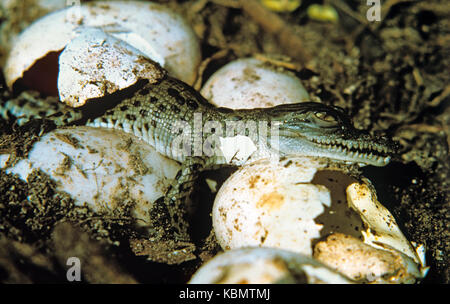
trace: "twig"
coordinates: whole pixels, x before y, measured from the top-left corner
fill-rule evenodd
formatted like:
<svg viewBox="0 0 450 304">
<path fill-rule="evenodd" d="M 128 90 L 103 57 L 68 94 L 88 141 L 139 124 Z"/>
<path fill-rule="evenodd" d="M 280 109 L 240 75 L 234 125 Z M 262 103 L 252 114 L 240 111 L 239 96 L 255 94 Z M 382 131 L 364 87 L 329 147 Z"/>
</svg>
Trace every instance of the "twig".
<svg viewBox="0 0 450 304">
<path fill-rule="evenodd" d="M 346 3 L 341 0 L 331 0 L 331 3 L 343 12 L 345 13 L 362 24 L 367 25 L 369 24 L 369 22 L 365 17 L 358 13 L 352 10 Z"/>
<path fill-rule="evenodd" d="M 253 55 L 253 57 L 263 62 L 267 62 L 273 65 L 278 67 L 282 67 L 288 70 L 297 71 L 297 72 L 301 70 L 301 66 L 294 62 L 290 62 L 280 59 L 276 59 L 271 57 L 264 54 L 261 54 L 257 53 Z"/>
<path fill-rule="evenodd" d="M 413 130 L 417 132 L 428 133 L 438 133 L 444 131 L 444 128 L 441 126 L 437 126 L 425 124 L 409 124 L 411 125 L 406 125 L 402 127 L 399 128 L 399 130 Z"/>
<path fill-rule="evenodd" d="M 434 107 L 436 107 L 440 105 L 443 100 L 449 96 L 450 96 L 450 85 L 447 85 L 443 91 L 442 92 L 442 93 L 437 96 L 432 100 L 430 101 L 428 105 Z"/>
<path fill-rule="evenodd" d="M 416 82 L 418 86 L 423 86 L 424 82 L 420 72 L 416 67 L 414 67 L 412 73 L 413 76 L 415 81 Z"/>
<path fill-rule="evenodd" d="M 192 14 L 196 14 L 203 10 L 205 6 L 206 6 L 209 1 L 210 0 L 197 0 L 196 2 L 192 4 L 189 8 L 189 13 Z"/>
<path fill-rule="evenodd" d="M 198 75 L 196 80 L 193 86 L 196 90 L 200 90 L 200 89 L 202 85 L 203 77 L 203 73 L 204 71 L 211 61 L 220 59 L 224 57 L 228 54 L 230 50 L 228 49 L 222 49 L 215 53 L 211 56 L 202 61 L 198 68 Z"/>
<path fill-rule="evenodd" d="M 238 0 L 210 0 L 210 2 L 212 2 L 218 5 L 219 5 L 231 8 L 241 8 L 240 1 Z"/>
</svg>

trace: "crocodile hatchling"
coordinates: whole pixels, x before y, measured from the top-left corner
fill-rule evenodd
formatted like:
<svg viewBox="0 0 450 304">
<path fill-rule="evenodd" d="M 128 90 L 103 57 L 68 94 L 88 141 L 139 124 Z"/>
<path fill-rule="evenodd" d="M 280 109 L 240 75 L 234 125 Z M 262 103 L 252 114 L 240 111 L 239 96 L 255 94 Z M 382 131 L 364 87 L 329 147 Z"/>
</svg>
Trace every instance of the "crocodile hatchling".
<svg viewBox="0 0 450 304">
<path fill-rule="evenodd" d="M 215 107 L 190 86 L 167 75 L 157 83 L 151 84 L 147 82 L 142 83 L 138 89 L 126 96 L 114 94 L 110 96 L 115 104 L 97 117 L 86 117 L 85 111 L 74 109 L 63 112 L 53 108 L 53 113 L 45 111 L 37 112 L 41 117 L 47 115 L 58 125 L 71 124 L 84 124 L 90 126 L 120 129 L 126 132 L 131 133 L 152 145 L 159 152 L 182 163 L 182 168 L 164 198 L 165 205 L 169 211 L 171 224 L 180 239 L 187 239 L 187 225 L 182 219 L 185 199 L 190 192 L 196 177 L 201 170 L 215 168 L 224 165 L 241 165 L 254 160 L 259 157 L 295 155 L 305 155 L 323 157 L 341 161 L 378 166 L 385 166 L 394 154 L 395 146 L 389 138 L 370 136 L 367 132 L 355 129 L 342 108 L 311 102 L 281 105 L 270 108 L 235 110 Z M 196 141 L 203 143 L 212 135 L 225 139 L 239 135 L 250 136 L 248 128 L 240 134 L 238 129 L 224 135 L 228 122 L 240 122 L 245 123 L 267 121 L 269 132 L 273 126 L 277 126 L 278 140 L 276 147 L 268 139 L 270 134 L 258 141 L 257 150 L 247 159 L 227 158 L 217 153 L 210 156 L 196 153 Z M 32 104 L 26 104 L 24 100 L 30 101 L 39 99 L 24 91 L 29 96 L 8 100 L 2 107 L 0 114 L 4 117 L 25 115 L 34 109 Z M 195 130 L 190 132 L 182 152 L 175 142 L 180 136 L 180 131 L 188 129 Z M 209 132 L 195 132 L 196 123 L 202 126 L 211 121 L 218 122 Z M 180 122 L 184 122 L 183 128 L 177 127 Z M 210 147 L 215 149 L 214 140 Z M 219 128 L 223 132 L 217 135 Z"/>
</svg>

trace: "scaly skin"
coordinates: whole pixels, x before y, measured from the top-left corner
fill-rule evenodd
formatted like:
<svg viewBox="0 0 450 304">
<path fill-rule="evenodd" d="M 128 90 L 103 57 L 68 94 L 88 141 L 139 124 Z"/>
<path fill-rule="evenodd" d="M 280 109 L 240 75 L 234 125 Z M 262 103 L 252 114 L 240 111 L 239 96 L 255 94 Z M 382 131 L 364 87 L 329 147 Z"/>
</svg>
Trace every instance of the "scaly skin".
<svg viewBox="0 0 450 304">
<path fill-rule="evenodd" d="M 375 138 L 367 133 L 354 128 L 350 120 L 341 108 L 328 106 L 318 103 L 309 102 L 282 105 L 271 108 L 244 110 L 234 110 L 214 107 L 192 88 L 179 80 L 170 77 L 166 77 L 156 84 L 145 84 L 130 96 L 125 98 L 117 97 L 116 105 L 101 116 L 87 120 L 86 125 L 119 129 L 135 135 L 150 144 L 167 157 L 180 161 L 184 165 L 164 199 L 171 221 L 170 226 L 174 228 L 180 239 L 188 239 L 187 225 L 183 218 L 185 208 L 184 203 L 186 196 L 190 193 L 192 186 L 199 171 L 223 165 L 240 165 L 268 156 L 304 155 L 322 157 L 353 163 L 383 166 L 387 164 L 394 152 L 392 142 L 385 137 Z M 222 148 L 227 144 L 219 140 L 232 138 L 237 135 L 247 136 L 257 148 L 255 152 L 240 159 L 225 157 Z M 268 133 L 264 134 L 258 127 L 255 132 L 250 129 L 227 133 L 230 122 L 259 126 L 259 122 L 267 122 Z M 53 120 L 64 119 L 62 124 L 79 119 L 80 113 L 68 118 L 67 112 L 63 115 L 57 113 L 52 115 Z M 202 147 L 209 139 L 215 153 L 207 154 L 209 150 Z M 215 122 L 214 131 L 201 129 L 211 121 Z M 273 130 L 278 130 L 278 144 L 274 145 L 270 140 L 276 134 Z M 178 148 L 184 142 L 183 154 Z M 230 147 L 237 153 L 240 147 Z"/>
<path fill-rule="evenodd" d="M 279 149 L 270 149 L 269 144 L 263 145 L 264 155 L 277 153 L 280 157 L 292 154 L 297 154 L 324 157 L 355 163 L 383 166 L 389 162 L 393 147 L 392 142 L 386 138 L 374 138 L 367 133 L 354 128 L 350 120 L 341 108 L 328 106 L 318 103 L 308 102 L 282 105 L 271 108 L 244 110 L 235 110 L 214 107 L 191 87 L 178 80 L 168 77 L 156 84 L 147 84 L 140 89 L 131 97 L 123 100 L 116 106 L 98 118 L 88 121 L 87 125 L 120 129 L 133 134 L 147 142 L 168 157 L 183 162 L 190 156 L 199 156 L 209 159 L 204 161 L 211 166 L 223 164 L 225 160 L 221 157 L 216 155 L 209 157 L 201 153 L 196 153 L 194 141 L 199 140 L 203 143 L 212 132 L 204 132 L 200 135 L 200 139 L 196 138 L 195 130 L 202 130 L 208 121 L 218 122 L 223 132 L 217 135 L 223 138 L 227 138 L 227 122 L 241 122 L 245 125 L 253 121 L 257 127 L 259 122 L 267 122 L 270 136 L 270 128 L 276 125 L 279 130 Z M 176 150 L 173 146 L 174 139 L 180 136 L 176 122 L 184 123 L 182 130 L 192 129 L 188 142 L 192 148 L 181 155 L 176 155 Z M 260 136 L 258 127 L 254 136 Z M 202 120 L 193 121 L 196 117 Z M 246 135 L 244 131 L 240 135 Z"/>
<path fill-rule="evenodd" d="M 184 167 L 164 199 L 172 220 L 171 226 L 175 229 L 181 239 L 187 238 L 187 225 L 182 219 L 185 208 L 183 204 L 192 187 L 196 176 L 200 170 L 226 164 L 238 165 L 255 160 L 259 157 L 295 155 L 295 154 L 325 157 L 348 162 L 384 166 L 389 162 L 393 144 L 386 138 L 373 138 L 367 133 L 355 129 L 347 115 L 339 108 L 311 102 L 282 105 L 273 108 L 242 110 L 234 110 L 213 107 L 202 96 L 189 86 L 178 80 L 169 77 L 156 84 L 146 84 L 131 97 L 123 100 L 103 116 L 87 122 L 87 125 L 120 129 L 134 134 L 156 148 L 160 153 L 182 162 Z M 227 160 L 220 152 L 208 156 L 203 149 L 197 150 L 213 132 L 195 133 L 209 121 L 217 121 L 216 132 L 220 127 L 223 132 L 215 135 L 224 138 L 234 137 L 237 133 L 227 136 L 227 122 L 242 122 L 246 124 L 253 122 L 268 122 L 269 128 L 277 125 L 279 132 L 278 147 L 271 146 L 269 136 L 264 136 L 259 144 L 252 140 L 260 149 L 244 160 Z M 182 154 L 177 154 L 173 144 L 181 136 L 187 139 L 187 148 Z M 180 134 L 175 122 L 184 124 L 180 131 L 191 129 L 190 134 Z M 258 128 L 253 138 L 259 138 Z M 249 135 L 242 129 L 240 135 Z M 216 147 L 221 145 L 216 140 Z M 194 143 L 199 140 L 200 145 Z"/>
</svg>

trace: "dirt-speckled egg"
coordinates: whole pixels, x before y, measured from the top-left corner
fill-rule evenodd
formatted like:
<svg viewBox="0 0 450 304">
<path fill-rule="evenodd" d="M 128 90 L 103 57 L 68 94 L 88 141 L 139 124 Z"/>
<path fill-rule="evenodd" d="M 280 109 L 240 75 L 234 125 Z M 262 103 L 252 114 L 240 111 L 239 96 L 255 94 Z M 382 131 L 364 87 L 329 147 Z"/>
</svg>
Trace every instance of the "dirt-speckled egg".
<svg viewBox="0 0 450 304">
<path fill-rule="evenodd" d="M 34 89 L 42 91 L 41 87 L 52 86 L 58 70 L 57 61 L 60 52 L 76 37 L 80 34 L 80 27 L 94 27 L 128 44 L 149 58 L 157 62 L 167 70 L 172 75 L 188 83 L 193 83 L 196 77 L 196 70 L 201 58 L 199 44 L 194 32 L 182 17 L 165 6 L 155 3 L 147 3 L 136 1 L 121 1 L 107 2 L 99 1 L 73 6 L 54 12 L 39 19 L 26 29 L 18 38 L 11 50 L 4 70 L 6 82 L 10 88 L 19 79 L 27 85 L 32 85 Z M 102 45 L 97 43 L 92 47 Z"/>
<path fill-rule="evenodd" d="M 94 211 L 102 213 L 119 208 L 123 203 L 133 201 L 135 205 L 133 213 L 138 227 L 145 227 L 148 223 L 148 211 L 152 209 L 153 204 L 156 200 L 164 195 L 172 180 L 180 168 L 179 164 L 162 156 L 146 143 L 129 134 L 115 130 L 87 127 L 73 127 L 54 130 L 42 136 L 33 146 L 26 159 L 22 159 L 10 167 L 5 167 L 11 155 L 7 154 L 0 155 L 0 165 L 7 173 L 18 174 L 20 178 L 26 181 L 29 174 L 34 170 L 40 170 L 48 175 L 56 182 L 57 190 L 67 192 L 74 200 L 76 205 L 80 206 L 86 203 Z"/>
<path fill-rule="evenodd" d="M 245 109 L 270 107 L 282 104 L 302 102 L 308 100 L 309 96 L 299 79 L 293 73 L 254 58 L 244 58 L 229 63 L 214 73 L 207 81 L 201 90 L 201 94 L 214 105 L 221 107 L 236 109 Z"/>
<path fill-rule="evenodd" d="M 317 243 L 314 247 L 314 258 L 356 281 L 372 283 L 414 283 L 417 279 L 423 276 L 416 264 L 412 259 L 396 250 L 388 250 L 378 249 L 365 243 L 354 237 L 339 233 L 334 233 Z"/>
<path fill-rule="evenodd" d="M 352 282 L 349 279 L 310 257 L 300 254 L 284 250 L 273 248 L 244 248 L 227 251 L 219 254 L 203 265 L 198 269 L 189 282 L 191 284 L 261 284 L 282 283 L 293 284 L 291 283 L 313 284 L 317 283 L 348 284 Z"/>
<path fill-rule="evenodd" d="M 78 29 L 80 34 L 69 43 L 59 57 L 58 89 L 60 100 L 71 107 L 83 106 L 88 100 L 101 97 L 129 87 L 141 79 L 146 79 L 151 83 L 155 83 L 164 77 L 166 73 L 158 64 L 147 58 L 145 54 L 125 42 L 106 33 L 102 29 L 82 27 Z"/>
<path fill-rule="evenodd" d="M 386 208 L 377 201 L 375 192 L 368 181 L 353 177 L 335 164 L 319 159 L 308 157 L 289 157 L 278 162 L 264 159 L 242 167 L 226 180 L 218 192 L 214 203 L 212 215 L 215 234 L 220 245 L 226 250 L 250 246 L 278 247 L 312 256 L 317 242 L 333 233 L 340 233 L 354 238 L 372 247 L 384 250 L 399 252 L 412 261 L 411 265 L 415 265 L 415 270 L 411 270 L 412 276 L 422 277 L 426 272 L 423 258 L 401 232 L 394 218 Z"/>
</svg>

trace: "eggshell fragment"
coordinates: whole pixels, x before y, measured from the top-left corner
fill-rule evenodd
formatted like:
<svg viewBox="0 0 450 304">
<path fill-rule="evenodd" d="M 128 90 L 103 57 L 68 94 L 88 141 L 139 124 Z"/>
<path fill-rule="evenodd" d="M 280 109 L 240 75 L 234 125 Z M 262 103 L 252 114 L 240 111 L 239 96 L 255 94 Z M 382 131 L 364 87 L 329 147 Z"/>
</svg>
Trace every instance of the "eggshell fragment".
<svg viewBox="0 0 450 304">
<path fill-rule="evenodd" d="M 288 251 L 272 248 L 243 248 L 232 250 L 219 254 L 198 269 L 189 282 L 191 284 L 260 284 L 283 283 L 307 283 L 311 284 L 318 283 L 345 284 L 351 283 L 351 281 L 320 263 L 309 257 Z"/>
<path fill-rule="evenodd" d="M 221 107 L 236 109 L 245 109 L 270 107 L 282 104 L 302 102 L 308 100 L 309 96 L 299 79 L 290 72 L 273 67 L 268 64 L 254 58 L 244 58 L 232 62 L 226 65 L 214 73 L 207 81 L 201 90 L 201 94 L 214 105 Z"/>
<path fill-rule="evenodd" d="M 314 248 L 314 258 L 329 266 L 350 278 L 365 282 L 390 283 L 414 283 L 421 274 L 416 264 L 408 257 L 397 251 L 390 251 L 374 248 L 353 237 L 343 234 L 338 233 L 328 236 L 325 240 L 318 242 Z"/>
<path fill-rule="evenodd" d="M 81 28 L 77 30 L 81 33 L 68 44 L 59 57 L 58 91 L 59 91 L 60 100 L 72 107 L 78 107 L 84 105 L 87 100 L 100 97 L 128 87 L 134 84 L 140 79 L 148 79 L 151 83 L 155 83 L 164 77 L 165 71 L 152 61 L 147 58 L 143 53 L 119 39 L 107 34 L 100 29 L 94 28 Z"/>
<path fill-rule="evenodd" d="M 96 212 L 107 212 L 119 207 L 125 202 L 130 200 L 136 202 L 133 213 L 138 226 L 145 227 L 148 221 L 148 211 L 152 208 L 154 201 L 164 195 L 171 181 L 175 176 L 180 167 L 177 163 L 162 156 L 146 143 L 126 133 L 108 129 L 85 127 L 74 127 L 51 131 L 40 138 L 34 145 L 28 155 L 27 159 L 22 159 L 13 166 L 5 169 L 7 173 L 18 174 L 20 178 L 26 181 L 27 177 L 33 170 L 38 169 L 49 175 L 56 182 L 58 190 L 68 193 L 74 200 L 76 205 L 80 206 L 85 203 Z M 0 156 L 0 165 L 4 168 L 9 156 L 5 154 Z"/>
<path fill-rule="evenodd" d="M 368 225 L 369 229 L 362 232 L 364 236 L 364 241 L 369 244 L 377 248 L 388 249 L 394 248 L 411 258 L 420 265 L 425 266 L 425 262 L 417 253 L 413 246 L 404 236 L 390 212 L 377 200 L 375 192 L 371 191 L 368 185 L 363 183 L 352 183 L 346 190 L 349 205 L 360 213 L 363 221 Z"/>
<path fill-rule="evenodd" d="M 67 44 L 77 35 L 76 28 L 81 26 L 88 27 L 97 27 L 138 49 L 148 57 L 162 65 L 174 76 L 188 83 L 193 83 L 196 77 L 196 69 L 201 59 L 198 41 L 193 31 L 181 17 L 166 7 L 156 3 L 147 3 L 136 1 L 120 1 L 108 2 L 98 1 L 70 7 L 50 14 L 38 20 L 29 27 L 19 36 L 10 53 L 5 68 L 5 77 L 9 88 L 28 70 L 40 59 L 44 58 L 47 54 L 62 51 Z"/>
</svg>

